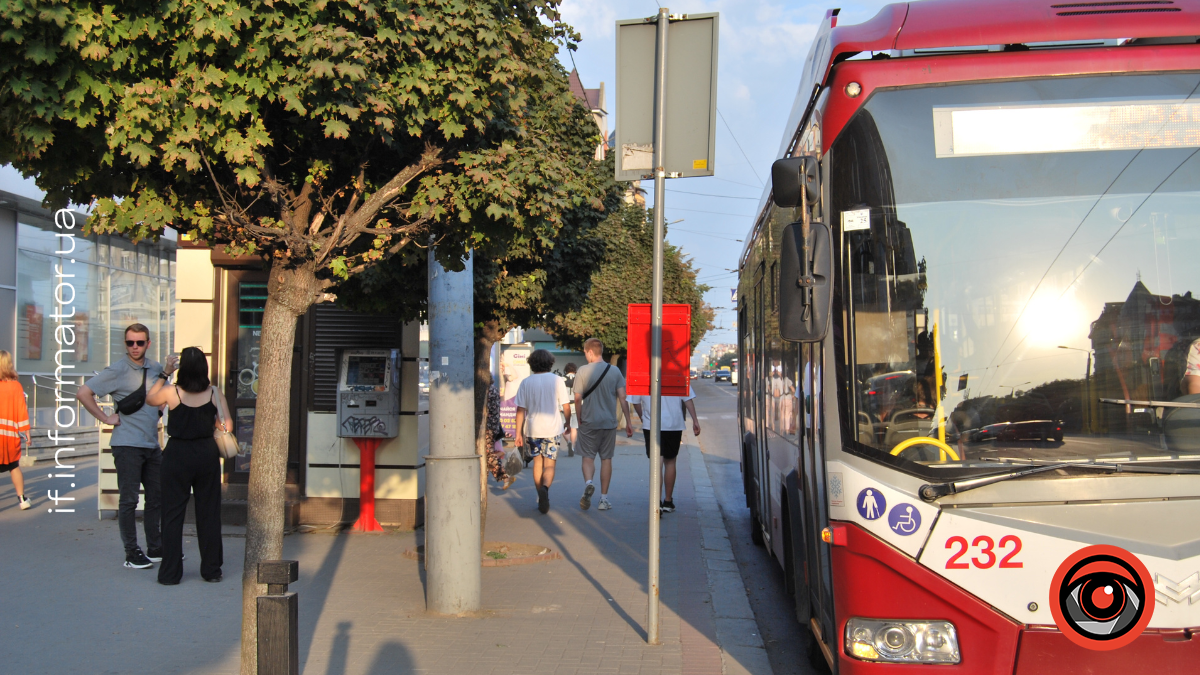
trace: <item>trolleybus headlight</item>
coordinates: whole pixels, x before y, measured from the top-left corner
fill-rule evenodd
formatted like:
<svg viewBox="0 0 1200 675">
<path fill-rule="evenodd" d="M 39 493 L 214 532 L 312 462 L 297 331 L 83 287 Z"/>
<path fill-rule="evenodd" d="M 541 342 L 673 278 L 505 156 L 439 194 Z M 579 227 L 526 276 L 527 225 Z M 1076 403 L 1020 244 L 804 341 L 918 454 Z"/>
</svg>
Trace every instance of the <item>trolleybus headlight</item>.
<svg viewBox="0 0 1200 675">
<path fill-rule="evenodd" d="M 943 621 L 887 620 L 852 618 L 847 621 L 845 632 L 846 654 L 862 660 L 897 663 L 934 663 L 957 664 L 960 660 L 956 629 L 952 623 Z"/>
</svg>

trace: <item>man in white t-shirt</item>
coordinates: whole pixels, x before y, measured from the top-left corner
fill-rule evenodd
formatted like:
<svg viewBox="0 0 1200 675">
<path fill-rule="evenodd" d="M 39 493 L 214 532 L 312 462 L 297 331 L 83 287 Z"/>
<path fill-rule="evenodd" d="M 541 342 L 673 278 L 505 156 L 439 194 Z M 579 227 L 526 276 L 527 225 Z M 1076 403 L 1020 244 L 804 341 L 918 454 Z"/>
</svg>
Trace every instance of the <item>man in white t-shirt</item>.
<svg viewBox="0 0 1200 675">
<path fill-rule="evenodd" d="M 696 396 L 690 386 L 687 397 L 661 395 L 661 423 L 659 444 L 663 467 L 664 499 L 660 504 L 661 511 L 669 513 L 674 511 L 673 492 L 676 476 L 676 462 L 686 421 L 684 409 L 691 415 L 694 435 L 699 436 L 701 431 L 693 401 Z M 628 396 L 628 401 L 641 418 L 647 456 L 650 454 L 651 404 L 651 396 Z"/>
<path fill-rule="evenodd" d="M 555 358 L 546 350 L 539 349 L 530 354 L 527 361 L 532 374 L 521 382 L 514 399 L 516 407 L 516 447 L 529 446 L 529 455 L 533 457 L 533 475 L 538 497 L 538 510 L 545 515 L 549 509 L 548 490 L 553 481 L 558 449 L 558 437 L 565 431 L 564 419 L 570 420 L 570 400 L 564 379 L 550 371 Z"/>
</svg>

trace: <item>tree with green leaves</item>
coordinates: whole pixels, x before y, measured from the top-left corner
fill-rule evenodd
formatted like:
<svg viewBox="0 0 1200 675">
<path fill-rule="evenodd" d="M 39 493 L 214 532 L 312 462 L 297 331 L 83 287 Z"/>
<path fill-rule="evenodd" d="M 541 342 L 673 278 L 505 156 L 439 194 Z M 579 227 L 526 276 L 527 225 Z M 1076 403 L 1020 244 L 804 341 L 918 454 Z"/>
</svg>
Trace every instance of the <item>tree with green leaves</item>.
<svg viewBox="0 0 1200 675">
<path fill-rule="evenodd" d="M 625 354 L 627 347 L 627 327 L 628 305 L 632 303 L 650 303 L 652 298 L 653 232 L 649 211 L 633 204 L 624 204 L 602 223 L 595 233 L 605 242 L 598 269 L 592 273 L 589 281 L 590 287 L 586 303 L 578 309 L 558 315 L 546 327 L 554 333 L 560 344 L 581 350 L 583 342 L 591 336 L 604 342 L 606 354 L 611 356 Z M 709 287 L 696 282 L 696 270 L 678 247 L 667 244 L 664 248 L 663 303 L 691 304 L 692 308 L 691 345 L 698 345 L 712 327 L 713 309 L 702 300 Z"/>
<path fill-rule="evenodd" d="M 588 113 L 569 93 L 566 75 L 555 57 L 558 42 L 572 45 L 579 37 L 559 19 L 557 0 L 427 0 L 375 1 L 195 0 L 88 2 L 84 0 L 6 0 L 0 6 L 0 163 L 10 163 L 47 192 L 46 205 L 95 204 L 89 229 L 140 239 L 158 236 L 168 225 L 210 245 L 263 257 L 270 272 L 262 332 L 258 410 L 254 434 L 243 592 L 242 673 L 255 673 L 255 597 L 265 590 L 255 579 L 257 561 L 281 555 L 292 348 L 297 318 L 318 302 L 334 300 L 333 287 L 393 256 L 416 261 L 432 241 L 443 264 L 459 269 L 466 249 L 483 249 L 497 241 L 554 240 L 564 226 L 563 213 L 585 204 L 599 209 L 603 193 L 588 165 L 598 136 Z"/>
</svg>

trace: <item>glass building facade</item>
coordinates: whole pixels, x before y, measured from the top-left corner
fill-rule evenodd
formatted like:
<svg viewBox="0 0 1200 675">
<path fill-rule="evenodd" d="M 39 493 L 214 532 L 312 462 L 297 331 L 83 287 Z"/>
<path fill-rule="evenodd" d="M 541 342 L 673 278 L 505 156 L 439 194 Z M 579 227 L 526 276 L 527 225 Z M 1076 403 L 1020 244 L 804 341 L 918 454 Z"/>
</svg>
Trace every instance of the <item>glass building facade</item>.
<svg viewBox="0 0 1200 675">
<path fill-rule="evenodd" d="M 15 362 L 30 407 L 31 423 L 35 428 L 95 426 L 95 419 L 74 402 L 76 387 L 98 371 L 125 357 L 124 328 L 138 322 L 149 328 L 151 343 L 148 357 L 161 362 L 173 349 L 175 321 L 175 242 L 165 239 L 134 244 L 118 236 L 83 234 L 85 214 L 36 212 L 23 208 L 16 211 Z M 56 377 L 62 380 L 62 398 L 70 397 L 76 423 L 70 424 L 72 413 L 55 409 Z"/>
</svg>

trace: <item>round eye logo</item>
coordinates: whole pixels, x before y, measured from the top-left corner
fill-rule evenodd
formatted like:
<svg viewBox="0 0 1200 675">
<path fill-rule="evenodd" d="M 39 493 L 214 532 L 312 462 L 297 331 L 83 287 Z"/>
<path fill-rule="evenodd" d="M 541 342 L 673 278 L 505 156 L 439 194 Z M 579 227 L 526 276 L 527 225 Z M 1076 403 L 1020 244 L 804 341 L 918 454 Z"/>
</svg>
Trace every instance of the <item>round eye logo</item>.
<svg viewBox="0 0 1200 675">
<path fill-rule="evenodd" d="M 1151 619 L 1154 610 L 1153 583 L 1149 572 L 1137 557 L 1122 548 L 1105 545 L 1096 545 L 1083 548 L 1070 556 L 1058 567 L 1051 584 L 1049 603 L 1056 624 L 1066 637 L 1076 644 L 1092 650 L 1107 651 L 1127 645 L 1141 634 Z"/>
</svg>

